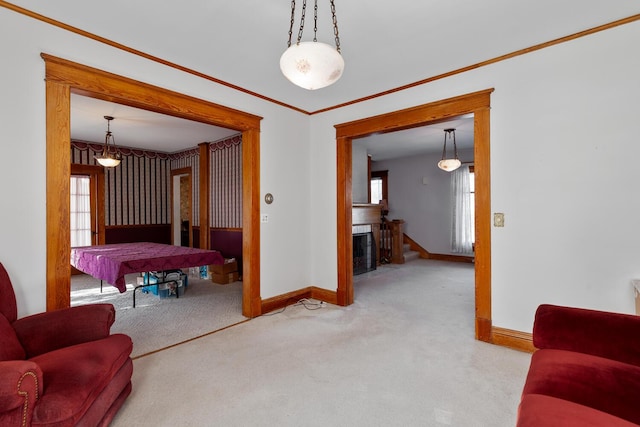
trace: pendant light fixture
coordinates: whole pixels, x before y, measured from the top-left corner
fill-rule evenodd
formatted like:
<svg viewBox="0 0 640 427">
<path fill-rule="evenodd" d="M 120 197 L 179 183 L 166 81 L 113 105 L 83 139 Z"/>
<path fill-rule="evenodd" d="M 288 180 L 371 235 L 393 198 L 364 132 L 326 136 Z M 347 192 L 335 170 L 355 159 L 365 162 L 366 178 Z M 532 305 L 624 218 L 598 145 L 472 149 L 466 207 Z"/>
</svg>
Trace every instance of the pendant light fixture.
<svg viewBox="0 0 640 427">
<path fill-rule="evenodd" d="M 306 0 L 303 1 L 299 31 L 296 42 L 292 46 L 292 36 L 295 17 L 295 0 L 291 1 L 291 17 L 289 33 L 288 48 L 282 55 L 280 59 L 280 68 L 285 77 L 296 85 L 309 90 L 319 89 L 330 85 L 337 81 L 342 75 L 345 63 L 340 52 L 340 44 L 334 0 L 330 0 L 333 25 L 333 31 L 335 38 L 335 47 L 317 41 L 317 22 L 318 0 L 314 0 L 314 36 L 313 41 L 301 41 L 304 27 L 306 11 Z"/>
<path fill-rule="evenodd" d="M 120 163 L 120 154 L 117 149 L 115 145 L 115 141 L 112 133 L 110 130 L 110 122 L 115 118 L 111 116 L 103 116 L 107 121 L 107 129 L 105 138 L 105 142 L 102 154 L 99 156 L 95 156 L 95 158 L 99 164 L 105 167 L 117 167 Z"/>
<path fill-rule="evenodd" d="M 455 133 L 455 128 L 449 128 L 444 130 L 445 134 L 442 158 L 438 163 L 438 167 L 444 171 L 451 172 L 457 169 L 461 166 L 461 162 L 458 158 L 457 148 L 456 144 Z M 446 154 L 447 138 L 451 139 L 453 135 L 453 158 L 446 158 Z"/>
</svg>

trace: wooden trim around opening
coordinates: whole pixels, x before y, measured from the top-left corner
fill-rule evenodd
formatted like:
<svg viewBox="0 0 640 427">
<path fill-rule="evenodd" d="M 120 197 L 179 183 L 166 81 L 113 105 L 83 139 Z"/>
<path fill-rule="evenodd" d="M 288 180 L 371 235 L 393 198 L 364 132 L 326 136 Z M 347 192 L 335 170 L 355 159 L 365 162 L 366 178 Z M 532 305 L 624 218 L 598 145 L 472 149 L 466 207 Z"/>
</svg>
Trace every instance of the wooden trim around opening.
<svg viewBox="0 0 640 427">
<path fill-rule="evenodd" d="M 199 208 L 199 224 L 200 228 L 199 243 L 199 248 L 206 249 L 210 249 L 210 170 L 209 166 L 210 162 L 210 153 L 209 144 L 205 142 L 199 144 Z"/>
<path fill-rule="evenodd" d="M 177 176 L 186 176 L 189 189 L 188 196 L 188 212 L 187 217 L 189 218 L 188 237 L 188 246 L 193 248 L 193 237 L 192 233 L 193 221 L 193 184 L 192 180 L 193 172 L 193 168 L 189 166 L 187 167 L 179 168 L 171 170 L 171 188 L 170 207 L 171 216 L 170 214 L 171 232 L 171 238 L 172 244 L 177 244 L 174 240 L 174 227 L 177 226 L 173 223 L 174 219 L 174 185 L 174 178 Z"/>
<path fill-rule="evenodd" d="M 490 199 L 490 140 L 489 136 L 490 124 L 490 96 L 494 89 L 485 90 L 372 117 L 336 125 L 337 181 L 337 269 L 338 283 L 337 290 L 338 304 L 345 305 L 353 303 L 352 251 L 351 229 L 352 181 L 352 139 L 380 132 L 389 132 L 432 124 L 468 114 L 474 114 L 474 151 L 476 187 L 475 219 L 476 223 L 475 294 L 475 333 L 478 340 L 490 342 L 491 338 L 491 260 Z"/>
<path fill-rule="evenodd" d="M 244 262 L 243 289 L 243 316 L 255 317 L 261 314 L 260 295 L 259 171 L 260 117 L 182 94 L 42 53 L 45 62 L 46 106 L 46 230 L 47 251 L 46 260 L 47 311 L 70 306 L 70 232 L 69 228 L 70 216 L 70 94 L 73 93 L 148 110 L 185 119 L 241 131 L 243 140 L 243 258 Z"/>
</svg>

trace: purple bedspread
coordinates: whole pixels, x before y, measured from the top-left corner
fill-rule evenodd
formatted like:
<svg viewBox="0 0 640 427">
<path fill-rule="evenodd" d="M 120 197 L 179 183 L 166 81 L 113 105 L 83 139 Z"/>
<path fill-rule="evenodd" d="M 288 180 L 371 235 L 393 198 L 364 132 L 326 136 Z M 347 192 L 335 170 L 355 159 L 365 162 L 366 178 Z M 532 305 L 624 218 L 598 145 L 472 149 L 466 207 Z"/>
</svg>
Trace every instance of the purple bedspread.
<svg viewBox="0 0 640 427">
<path fill-rule="evenodd" d="M 126 292 L 125 274 L 138 273 L 152 271 L 158 271 L 218 264 L 224 264 L 224 259 L 219 251 L 209 250 L 147 242 L 112 244 L 71 248 L 71 265 L 81 271 L 115 286 L 122 293 Z"/>
</svg>

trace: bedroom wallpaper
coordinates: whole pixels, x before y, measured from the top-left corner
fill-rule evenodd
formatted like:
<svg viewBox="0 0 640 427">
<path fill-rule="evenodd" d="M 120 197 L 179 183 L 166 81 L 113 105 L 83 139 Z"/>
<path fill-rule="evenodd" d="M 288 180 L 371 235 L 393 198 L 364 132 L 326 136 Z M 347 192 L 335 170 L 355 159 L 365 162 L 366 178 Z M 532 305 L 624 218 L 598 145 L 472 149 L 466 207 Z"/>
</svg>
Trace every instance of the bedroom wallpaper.
<svg viewBox="0 0 640 427">
<path fill-rule="evenodd" d="M 210 186 L 211 190 L 210 203 L 210 226 L 214 228 L 242 228 L 242 139 L 240 135 L 219 142 L 210 144 Z"/>
<path fill-rule="evenodd" d="M 114 168 L 105 168 L 105 226 L 129 225 L 170 224 L 170 156 L 165 153 L 117 147 L 122 156 L 121 164 Z M 95 154 L 102 151 L 102 144 L 97 144 L 78 141 L 71 141 L 71 163 L 96 165 Z"/>
<path fill-rule="evenodd" d="M 118 147 L 122 155 L 121 164 L 115 168 L 107 168 L 105 172 L 105 226 L 171 224 L 170 204 L 171 178 L 171 170 L 175 169 L 191 167 L 192 173 L 193 226 L 199 226 L 199 168 L 199 149 L 195 148 L 172 154 Z M 210 171 L 211 203 L 210 209 L 211 227 L 218 228 L 242 228 L 242 139 L 239 135 L 221 141 L 210 143 Z M 71 144 L 71 163 L 97 165 L 94 156 L 102 151 L 102 144 L 91 143 L 73 140 Z"/>
</svg>

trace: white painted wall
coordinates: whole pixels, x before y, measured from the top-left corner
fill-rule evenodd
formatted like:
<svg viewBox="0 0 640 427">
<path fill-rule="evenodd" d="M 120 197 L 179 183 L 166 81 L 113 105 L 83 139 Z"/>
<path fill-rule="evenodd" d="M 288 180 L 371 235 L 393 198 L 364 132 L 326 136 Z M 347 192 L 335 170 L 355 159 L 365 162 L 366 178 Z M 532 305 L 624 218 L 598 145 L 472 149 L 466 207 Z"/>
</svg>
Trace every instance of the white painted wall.
<svg viewBox="0 0 640 427">
<path fill-rule="evenodd" d="M 309 286 L 312 268 L 310 229 L 310 181 L 309 120 L 307 116 L 262 100 L 149 61 L 31 19 L 4 8 L 0 8 L 0 55 L 3 61 L 0 70 L 0 190 L 5 206 L 0 211 L 0 260 L 10 274 L 17 294 L 19 317 L 41 311 L 46 308 L 46 253 L 45 110 L 44 62 L 40 56 L 41 51 L 46 53 L 261 116 L 261 147 L 260 151 L 261 209 L 269 215 L 269 222 L 261 225 L 261 297 L 267 298 Z M 272 205 L 265 205 L 262 196 L 267 192 L 273 193 L 275 200 Z"/>
<path fill-rule="evenodd" d="M 368 156 L 366 148 L 355 145 L 352 150 L 352 199 L 353 203 L 369 203 L 368 196 L 369 183 L 368 174 Z"/>
<path fill-rule="evenodd" d="M 453 202 L 451 190 L 451 174 L 438 168 L 437 164 L 441 157 L 441 153 L 407 157 L 383 161 L 373 162 L 372 167 L 373 171 L 388 170 L 389 219 L 404 219 L 403 232 L 429 252 L 439 254 L 454 254 L 451 250 L 451 237 Z M 473 161 L 473 150 L 459 150 L 459 158 L 463 161 Z M 427 180 L 424 185 L 423 178 Z M 388 135 L 393 139 L 393 134 Z"/>
<path fill-rule="evenodd" d="M 640 40 L 640 21 L 397 93 L 312 117 L 311 149 L 318 162 L 313 165 L 311 180 L 314 195 L 312 212 L 333 212 L 336 194 L 327 178 L 335 174 L 335 132 L 334 125 L 489 88 L 496 88 L 491 97 L 491 211 L 505 213 L 505 228 L 492 228 L 492 314 L 494 326 L 530 332 L 535 308 L 543 302 L 634 313 L 634 298 L 630 279 L 640 277 L 640 193 L 636 159 L 640 158 L 640 103 L 640 55 L 635 53 L 636 41 Z M 336 230 L 336 215 L 324 215 L 313 219 L 314 284 L 334 289 L 336 255 L 335 236 L 326 230 Z"/>
<path fill-rule="evenodd" d="M 269 222 L 261 227 L 261 297 L 267 298 L 311 285 L 336 290 L 336 124 L 493 87 L 491 118 L 492 211 L 505 212 L 505 228 L 492 230 L 492 301 L 494 326 L 530 332 L 534 309 L 541 303 L 557 303 L 632 313 L 633 295 L 629 280 L 640 276 L 640 199 L 636 193 L 636 159 L 640 157 L 639 93 L 640 55 L 635 54 L 636 41 L 640 39 L 640 21 L 370 101 L 309 117 L 55 28 L 0 7 L 0 39 L 11 41 L 0 45 L 0 118 L 0 186 L 5 205 L 0 214 L 0 257 L 15 282 L 20 316 L 45 309 L 45 111 L 44 64 L 39 55 L 44 52 L 262 116 L 260 193 L 272 192 L 276 201 L 271 205 L 261 204 L 262 211 L 269 214 Z"/>
</svg>

